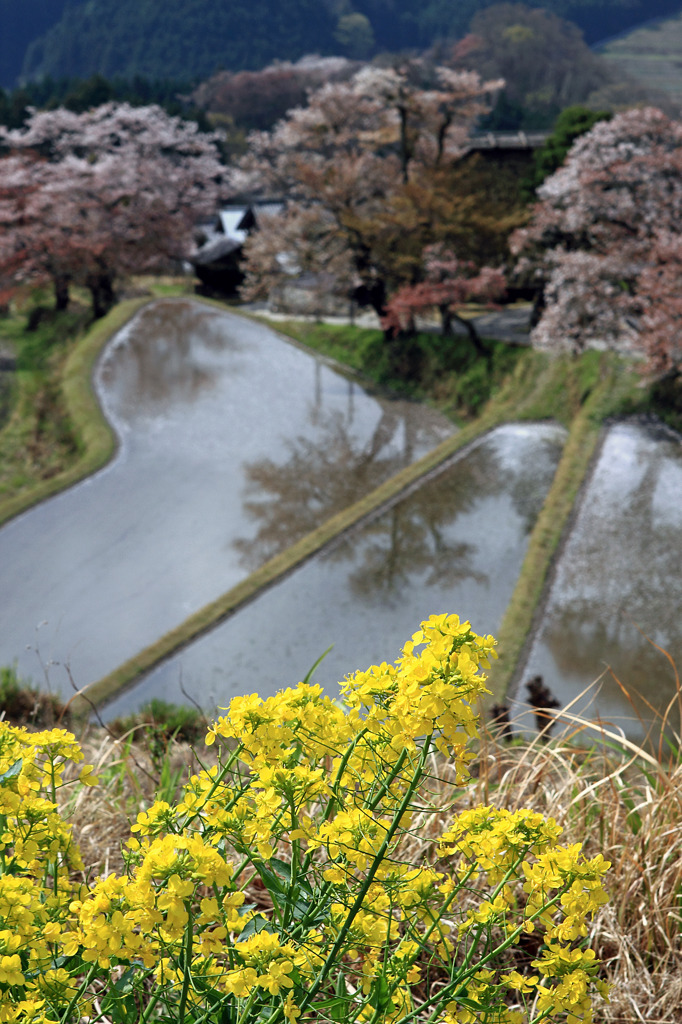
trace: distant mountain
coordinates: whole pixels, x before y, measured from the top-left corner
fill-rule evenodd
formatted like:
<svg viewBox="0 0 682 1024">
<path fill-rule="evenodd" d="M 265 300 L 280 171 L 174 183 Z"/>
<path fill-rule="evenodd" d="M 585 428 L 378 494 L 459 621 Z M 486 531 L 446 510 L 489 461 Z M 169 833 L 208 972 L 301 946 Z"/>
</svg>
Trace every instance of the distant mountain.
<svg viewBox="0 0 682 1024">
<path fill-rule="evenodd" d="M 446 37 L 459 38 L 465 34 L 473 17 L 481 10 L 501 0 L 398 0 L 353 0 L 353 7 L 367 16 L 371 22 L 377 41 L 382 49 L 397 50 L 414 46 L 427 46 L 435 40 Z M 682 8 L 682 0 L 524 0 L 526 6 L 540 8 L 574 22 L 580 27 L 588 44 L 592 44 L 653 17 L 675 13 Z"/>
<path fill-rule="evenodd" d="M 23 57 L 21 76 L 25 80 L 68 77 L 86 78 L 95 73 L 110 77 L 142 75 L 151 79 L 172 78 L 185 81 L 204 79 L 219 69 L 257 69 L 276 59 L 295 60 L 305 53 L 338 54 L 363 58 L 378 52 L 425 48 L 440 40 L 457 39 L 465 35 L 472 17 L 495 0 L 0 0 L 0 85 L 13 85 L 21 53 Z M 592 43 L 656 16 L 678 12 L 682 0 L 538 0 L 529 6 L 543 7 L 580 25 L 588 42 Z"/>
<path fill-rule="evenodd" d="M 68 0 L 0 0 L 0 86 L 13 86 L 20 73 L 27 48 L 32 41 L 55 25 L 62 17 Z"/>
<path fill-rule="evenodd" d="M 75 7 L 68 7 L 60 21 L 28 47 L 21 75 L 26 79 L 69 76 L 86 77 L 97 72 L 108 78 L 140 74 L 151 79 L 170 78 L 189 80 L 204 77 L 221 68 L 259 68 L 277 58 L 296 59 L 305 53 L 318 50 L 329 52 L 335 45 L 333 34 L 336 21 L 320 0 L 90 0 Z"/>
</svg>

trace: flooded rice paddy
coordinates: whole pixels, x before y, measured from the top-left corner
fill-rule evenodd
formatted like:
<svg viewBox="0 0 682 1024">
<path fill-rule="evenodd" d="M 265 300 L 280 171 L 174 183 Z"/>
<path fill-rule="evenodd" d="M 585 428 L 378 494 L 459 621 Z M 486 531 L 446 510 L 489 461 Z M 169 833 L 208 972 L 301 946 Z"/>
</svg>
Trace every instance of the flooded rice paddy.
<svg viewBox="0 0 682 1024">
<path fill-rule="evenodd" d="M 96 389 L 121 442 L 116 457 L 103 471 L 0 528 L 0 665 L 16 662 L 20 673 L 65 694 L 100 678 L 247 576 L 254 569 L 444 440 L 455 429 L 443 417 L 417 404 L 380 397 L 261 324 L 190 301 L 166 301 L 147 306 L 110 342 L 97 368 Z M 565 432 L 552 424 L 510 424 L 482 437 L 421 484 L 316 556 L 156 669 L 107 708 L 107 716 L 128 712 L 155 696 L 174 701 L 195 700 L 210 713 L 240 692 L 270 693 L 299 681 L 330 646 L 313 677 L 332 693 L 346 674 L 380 660 L 393 660 L 421 619 L 435 612 L 457 612 L 469 618 L 477 632 L 496 632 L 516 582 L 529 537 L 560 458 Z M 682 449 L 679 436 L 653 424 L 622 423 L 609 427 L 557 562 L 518 680 L 516 711 L 523 711 L 524 682 L 539 674 L 561 703 L 641 739 L 653 718 L 672 708 L 672 724 L 679 727 L 675 667 L 682 671 Z"/>
<path fill-rule="evenodd" d="M 671 707 L 670 724 L 679 731 L 680 723 L 675 670 L 666 651 L 682 675 L 682 447 L 679 436 L 655 424 L 620 423 L 608 430 L 593 472 L 584 489 L 572 529 L 560 556 L 536 637 L 519 679 L 522 683 L 539 674 L 565 708 L 574 701 L 570 713 L 590 715 L 638 740 Z M 525 697 L 523 685 L 517 696 Z"/>
<path fill-rule="evenodd" d="M 117 456 L 103 471 L 12 521 L 0 530 L 0 665 L 16 661 L 21 674 L 43 683 L 46 669 L 52 688 L 70 693 L 69 673 L 79 688 L 99 678 L 247 576 L 251 570 L 444 440 L 455 428 L 444 418 L 419 404 L 378 398 L 263 325 L 189 301 L 164 301 L 145 308 L 109 343 L 97 370 L 96 383 L 103 405 L 121 440 Z"/>
<path fill-rule="evenodd" d="M 470 619 L 475 630 L 485 633 L 497 630 L 516 581 L 531 531 L 553 477 L 566 435 L 562 428 L 547 424 L 501 426 L 459 454 L 441 471 L 383 513 L 346 536 L 165 663 L 106 708 L 108 718 L 130 712 L 155 697 L 179 702 L 189 697 L 211 712 L 237 694 L 256 692 L 265 697 L 302 679 L 328 647 L 332 648 L 312 677 L 334 696 L 345 674 L 381 661 L 393 661 L 420 621 L 433 613 L 457 612 Z"/>
</svg>

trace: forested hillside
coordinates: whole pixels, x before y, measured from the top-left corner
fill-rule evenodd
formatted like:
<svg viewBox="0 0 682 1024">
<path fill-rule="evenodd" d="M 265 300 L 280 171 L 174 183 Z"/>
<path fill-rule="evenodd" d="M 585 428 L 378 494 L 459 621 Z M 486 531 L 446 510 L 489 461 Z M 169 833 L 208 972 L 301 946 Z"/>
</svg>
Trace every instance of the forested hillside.
<svg viewBox="0 0 682 1024">
<path fill-rule="evenodd" d="M 12 85 L 21 71 L 23 59 L 28 45 L 36 38 L 57 23 L 63 13 L 68 0 L 0 0 L 0 86 Z"/>
<path fill-rule="evenodd" d="M 296 58 L 309 51 L 333 49 L 335 19 L 319 0 L 290 0 L 285 4 L 264 0 L 230 0 L 229 4 L 205 0 L 91 0 L 86 4 L 69 10 L 58 24 L 29 47 L 24 64 L 24 75 L 29 78 L 73 76 L 85 77 L 97 71 L 106 77 L 144 75 L 151 78 L 173 77 L 188 80 L 208 75 L 222 67 L 257 68 L 277 58 Z"/>
<path fill-rule="evenodd" d="M 23 79 L 70 76 L 85 77 L 97 72 L 109 77 L 142 75 L 151 78 L 201 79 L 220 69 L 238 70 L 259 68 L 276 58 L 294 60 L 308 52 L 366 58 L 378 52 L 427 47 L 439 40 L 462 38 L 477 12 L 490 5 L 489 0 L 430 0 L 420 4 L 409 0 L 289 0 L 286 4 L 272 0 L 93 0 L 65 4 L 63 0 L 0 0 L 0 85 L 12 86 L 23 54 Z M 658 15 L 678 11 L 681 0 L 557 0 L 534 4 L 578 23 L 590 43 Z"/>
</svg>

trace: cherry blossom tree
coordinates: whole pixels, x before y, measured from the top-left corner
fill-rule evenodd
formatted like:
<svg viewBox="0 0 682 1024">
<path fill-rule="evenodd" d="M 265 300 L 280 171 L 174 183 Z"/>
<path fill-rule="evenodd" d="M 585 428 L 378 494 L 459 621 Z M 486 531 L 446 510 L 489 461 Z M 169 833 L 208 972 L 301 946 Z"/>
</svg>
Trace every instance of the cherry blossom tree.
<svg viewBox="0 0 682 1024">
<path fill-rule="evenodd" d="M 642 316 L 641 322 L 642 328 L 641 336 L 648 367 L 657 376 L 679 376 L 682 372 L 682 238 L 679 233 L 659 232 L 649 260 L 639 277 L 637 291 L 641 302 Z"/>
<path fill-rule="evenodd" d="M 128 105 L 110 103 L 80 114 L 63 109 L 33 113 L 24 129 L 0 131 L 0 140 L 10 152 L 1 162 L 5 187 L 0 204 L 0 223 L 3 227 L 0 260 L 7 269 L 22 256 L 13 278 L 31 281 L 49 279 L 54 283 L 58 306 L 68 301 L 68 282 L 82 282 L 91 292 L 95 316 L 102 315 L 113 302 L 115 280 L 122 275 L 154 269 L 186 255 L 191 246 L 193 225 L 198 217 L 214 211 L 224 174 L 213 138 L 200 133 L 196 125 L 171 117 L 156 106 L 133 108 Z"/>
<path fill-rule="evenodd" d="M 576 141 L 563 166 L 542 184 L 531 222 L 512 236 L 512 250 L 520 257 L 517 272 L 533 275 L 543 294 L 542 315 L 532 335 L 533 343 L 541 348 L 578 353 L 587 347 L 607 347 L 644 354 L 658 371 L 680 360 L 673 352 L 674 301 L 681 285 L 679 247 L 675 242 L 682 224 L 682 125 L 653 108 L 630 110 L 599 124 Z"/>
<path fill-rule="evenodd" d="M 2 173 L 0 177 L 0 305 L 5 305 L 13 293 L 13 282 L 16 276 L 20 275 L 23 266 L 30 254 L 20 230 L 26 218 L 26 208 L 30 205 L 32 196 L 39 187 L 37 180 L 31 176 L 28 163 L 24 158 L 6 157 L 2 162 Z"/>
<path fill-rule="evenodd" d="M 309 269 L 317 273 L 333 274 L 342 285 L 350 284 L 357 300 L 384 315 L 387 290 L 413 276 L 413 263 L 403 266 L 405 246 L 412 244 L 408 232 L 397 223 L 395 201 L 404 189 L 424 181 L 425 176 L 464 151 L 468 133 L 476 116 L 486 108 L 486 96 L 500 83 L 482 82 L 477 75 L 437 67 L 427 88 L 417 78 L 427 71 L 415 61 L 401 69 L 366 67 L 346 82 L 329 83 L 310 95 L 308 106 L 294 109 L 269 132 L 252 133 L 249 151 L 230 175 L 233 192 L 247 196 L 272 195 L 287 197 L 288 206 L 276 224 L 269 223 L 268 231 L 278 232 L 268 244 L 255 235 L 245 244 L 248 293 L 296 270 Z M 292 254 L 292 259 L 278 259 L 278 254 Z M 307 251 L 310 261 L 300 259 Z"/>
<path fill-rule="evenodd" d="M 382 320 L 383 327 L 394 334 L 401 332 L 412 333 L 415 329 L 415 317 L 436 307 L 440 313 L 443 334 L 448 335 L 452 333 L 453 322 L 457 322 L 466 330 L 473 345 L 479 355 L 486 355 L 486 349 L 472 321 L 464 318 L 458 312 L 468 303 L 474 301 L 493 306 L 504 298 L 506 285 L 504 274 L 501 269 L 484 267 L 477 270 L 473 262 L 458 259 L 453 252 L 437 244 L 424 249 L 424 280 L 416 284 L 403 286 L 388 300 L 386 316 Z"/>
<path fill-rule="evenodd" d="M 68 160 L 54 165 L 30 153 L 4 159 L 2 168 L 5 181 L 5 199 L 0 205 L 0 267 L 6 280 L 14 283 L 50 280 L 54 287 L 56 307 L 63 310 L 68 305 L 70 280 L 95 286 L 95 269 L 104 259 L 108 242 L 101 215 L 103 164 L 89 165 L 85 162 Z M 98 291 L 92 302 L 97 310 L 103 296 Z"/>
</svg>

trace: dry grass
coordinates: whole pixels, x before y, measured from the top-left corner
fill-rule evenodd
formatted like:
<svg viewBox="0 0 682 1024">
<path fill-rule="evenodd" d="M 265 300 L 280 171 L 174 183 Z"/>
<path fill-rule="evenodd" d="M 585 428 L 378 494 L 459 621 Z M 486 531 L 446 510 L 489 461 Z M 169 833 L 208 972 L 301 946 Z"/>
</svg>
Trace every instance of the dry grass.
<svg viewBox="0 0 682 1024">
<path fill-rule="evenodd" d="M 59 802 L 65 817 L 72 824 L 74 840 L 80 847 L 87 878 L 123 872 L 124 865 L 121 849 L 131 834 L 130 829 L 140 811 L 145 810 L 157 799 L 174 800 L 189 776 L 201 769 L 194 749 L 185 743 L 170 742 L 162 767 L 152 757 L 143 736 L 135 736 L 135 729 L 119 738 L 102 729 L 91 729 L 80 740 L 86 763 L 94 765 L 101 784 L 91 788 L 66 786 L 59 794 Z M 212 764 L 215 759 L 200 752 L 201 762 Z"/>
<path fill-rule="evenodd" d="M 682 894 L 682 764 L 678 758 L 665 765 L 645 751 L 605 734 L 601 745 L 587 749 L 570 740 L 543 742 L 541 738 L 506 747 L 488 733 L 482 739 L 477 778 L 461 798 L 464 804 L 492 804 L 510 809 L 531 808 L 553 818 L 564 828 L 562 843 L 581 843 L 588 857 L 601 853 L 612 865 L 606 881 L 611 900 L 594 920 L 589 940 L 603 962 L 603 975 L 612 985 L 610 1005 L 601 1008 L 599 1018 L 605 1024 L 678 1024 L 682 1019 L 682 920 L 680 902 Z"/>
</svg>

